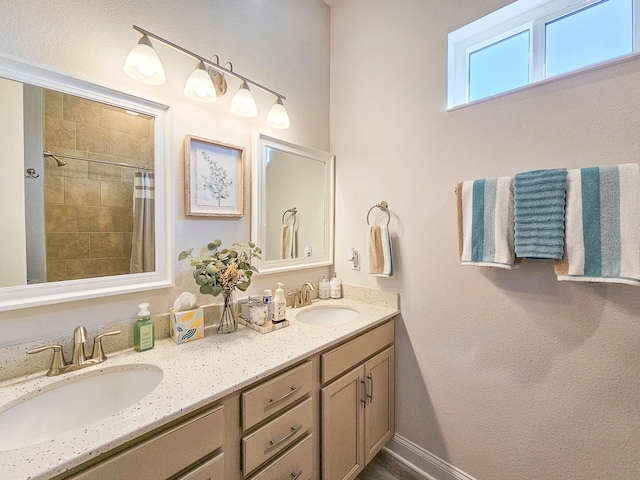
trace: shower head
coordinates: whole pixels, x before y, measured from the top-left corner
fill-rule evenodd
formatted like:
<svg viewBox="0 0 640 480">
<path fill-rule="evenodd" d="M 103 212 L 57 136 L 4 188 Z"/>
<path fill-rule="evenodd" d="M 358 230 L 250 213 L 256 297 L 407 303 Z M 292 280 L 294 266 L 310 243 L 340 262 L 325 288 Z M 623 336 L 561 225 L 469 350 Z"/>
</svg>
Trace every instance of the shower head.
<svg viewBox="0 0 640 480">
<path fill-rule="evenodd" d="M 49 151 L 46 151 L 46 149 L 43 153 L 45 157 L 52 157 L 56 162 L 58 167 L 61 167 L 67 165 L 67 163 L 60 159 Z"/>
</svg>

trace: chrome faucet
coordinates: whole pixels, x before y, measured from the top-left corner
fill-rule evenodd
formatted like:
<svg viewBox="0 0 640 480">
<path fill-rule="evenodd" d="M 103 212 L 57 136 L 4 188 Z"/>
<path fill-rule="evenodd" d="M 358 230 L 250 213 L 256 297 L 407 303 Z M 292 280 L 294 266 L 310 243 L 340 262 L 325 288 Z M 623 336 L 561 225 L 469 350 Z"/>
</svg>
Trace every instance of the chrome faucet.
<svg viewBox="0 0 640 480">
<path fill-rule="evenodd" d="M 104 333 L 96 336 L 94 339 L 92 351 L 90 358 L 86 358 L 85 347 L 87 332 L 85 326 L 79 326 L 74 329 L 74 340 L 72 358 L 70 363 L 65 360 L 63 351 L 61 345 L 48 345 L 27 351 L 27 355 L 41 352 L 50 349 L 54 351 L 51 365 L 46 375 L 49 376 L 56 376 L 61 374 L 104 362 L 107 358 L 104 352 L 101 341 L 103 337 L 116 335 L 122 332 L 118 330 Z"/>
</svg>

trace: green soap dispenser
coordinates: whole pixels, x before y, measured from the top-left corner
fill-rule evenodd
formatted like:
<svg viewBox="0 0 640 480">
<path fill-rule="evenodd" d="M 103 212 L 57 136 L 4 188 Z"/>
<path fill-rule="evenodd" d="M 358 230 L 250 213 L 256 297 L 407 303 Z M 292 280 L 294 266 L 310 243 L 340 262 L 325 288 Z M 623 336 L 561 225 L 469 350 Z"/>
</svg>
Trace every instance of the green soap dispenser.
<svg viewBox="0 0 640 480">
<path fill-rule="evenodd" d="M 140 310 L 138 314 L 138 318 L 134 325 L 134 349 L 139 352 L 151 349 L 154 347 L 155 334 L 154 329 L 154 325 L 150 317 L 150 313 L 148 309 L 150 305 L 149 303 L 142 303 L 137 306 Z"/>
</svg>

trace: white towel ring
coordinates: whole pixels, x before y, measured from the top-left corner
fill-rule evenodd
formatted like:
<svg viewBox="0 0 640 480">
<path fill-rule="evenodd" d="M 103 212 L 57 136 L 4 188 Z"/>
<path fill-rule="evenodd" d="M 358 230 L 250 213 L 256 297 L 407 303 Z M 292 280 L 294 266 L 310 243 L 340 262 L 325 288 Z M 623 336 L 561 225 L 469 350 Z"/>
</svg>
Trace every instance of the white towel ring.
<svg viewBox="0 0 640 480">
<path fill-rule="evenodd" d="M 390 213 L 388 207 L 387 201 L 383 201 L 378 204 L 377 204 L 370 208 L 367 214 L 367 223 L 368 227 L 370 224 L 369 220 L 369 216 L 371 212 L 374 208 L 378 208 L 384 212 L 386 212 L 388 217 L 386 226 L 388 226 L 390 222 Z"/>
</svg>

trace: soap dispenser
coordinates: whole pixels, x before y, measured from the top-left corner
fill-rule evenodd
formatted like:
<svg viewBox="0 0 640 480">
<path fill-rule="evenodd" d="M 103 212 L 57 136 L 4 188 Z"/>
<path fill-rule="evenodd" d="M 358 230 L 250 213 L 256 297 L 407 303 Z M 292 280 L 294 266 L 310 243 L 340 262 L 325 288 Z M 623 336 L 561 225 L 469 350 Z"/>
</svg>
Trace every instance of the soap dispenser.
<svg viewBox="0 0 640 480">
<path fill-rule="evenodd" d="M 134 349 L 139 352 L 151 349 L 154 347 L 155 336 L 154 325 L 150 317 L 150 313 L 148 309 L 150 305 L 149 303 L 142 303 L 138 305 L 139 311 L 137 320 L 134 325 Z"/>
<path fill-rule="evenodd" d="M 335 299 L 339 299 L 342 297 L 341 290 L 341 282 L 337 275 L 338 274 L 334 272 L 332 277 L 330 281 L 330 298 Z"/>
<path fill-rule="evenodd" d="M 275 290 L 275 294 L 273 298 L 273 303 L 270 320 L 274 323 L 279 323 L 285 321 L 286 309 L 286 300 L 283 288 L 284 284 L 278 282 L 278 288 Z"/>
<path fill-rule="evenodd" d="M 328 278 L 327 277 L 326 273 L 323 273 L 321 279 L 319 283 L 319 288 L 318 293 L 319 299 L 325 300 L 330 298 L 330 283 Z"/>
</svg>

